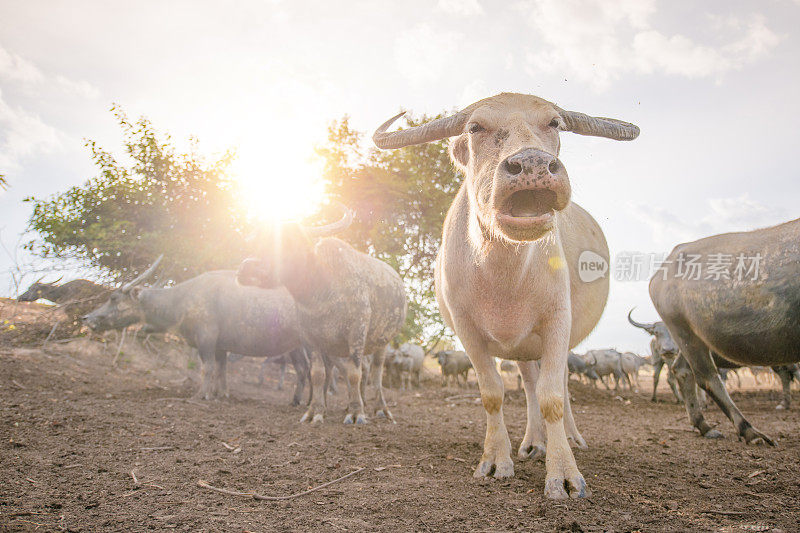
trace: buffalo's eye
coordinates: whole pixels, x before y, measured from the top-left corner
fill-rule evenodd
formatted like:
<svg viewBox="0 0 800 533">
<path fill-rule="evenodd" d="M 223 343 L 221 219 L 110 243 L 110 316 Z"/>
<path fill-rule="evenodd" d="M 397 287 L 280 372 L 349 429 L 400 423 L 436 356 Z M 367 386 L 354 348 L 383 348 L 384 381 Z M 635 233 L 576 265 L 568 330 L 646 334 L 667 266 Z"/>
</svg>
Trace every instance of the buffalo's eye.
<svg viewBox="0 0 800 533">
<path fill-rule="evenodd" d="M 484 127 L 478 123 L 474 122 L 473 122 L 469 124 L 467 128 L 468 132 L 472 134 L 477 133 L 484 131 L 486 131 Z"/>
<path fill-rule="evenodd" d="M 557 129 L 560 125 L 559 121 L 557 118 L 553 118 L 549 124 L 547 125 L 551 128 Z"/>
</svg>

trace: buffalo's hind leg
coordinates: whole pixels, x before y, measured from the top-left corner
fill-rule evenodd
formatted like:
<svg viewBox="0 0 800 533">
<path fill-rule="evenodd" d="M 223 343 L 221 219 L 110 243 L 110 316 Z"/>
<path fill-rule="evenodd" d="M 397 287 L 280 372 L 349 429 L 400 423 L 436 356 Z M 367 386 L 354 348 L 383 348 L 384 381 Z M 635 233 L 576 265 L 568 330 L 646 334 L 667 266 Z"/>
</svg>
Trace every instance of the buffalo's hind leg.
<svg viewBox="0 0 800 533">
<path fill-rule="evenodd" d="M 326 409 L 326 395 L 324 390 L 326 379 L 326 368 L 329 363 L 324 362 L 322 353 L 315 349 L 310 351 L 311 379 L 311 386 L 312 390 L 310 403 L 306 411 L 299 421 L 303 422 L 308 421 L 312 423 L 316 423 L 323 422 Z"/>
<path fill-rule="evenodd" d="M 738 430 L 739 435 L 748 443 L 766 442 L 771 445 L 775 444 L 771 438 L 753 427 L 747 420 L 730 397 L 721 379 L 708 347 L 697 337 L 686 328 L 675 327 L 675 330 L 680 333 L 675 338 L 681 350 L 681 355 L 672 367 L 676 372 L 676 376 L 681 384 L 684 402 L 692 422 L 704 437 L 717 437 L 722 436 L 712 430 L 703 417 L 694 387 L 690 386 L 689 380 L 685 379 L 686 370 L 683 365 L 688 364 L 697 384 L 710 395 Z M 683 380 L 678 375 L 678 370 L 685 376 Z"/>
<path fill-rule="evenodd" d="M 375 389 L 375 413 L 378 418 L 386 418 L 394 422 L 393 416 L 387 406 L 384 395 L 382 383 L 386 348 L 385 346 L 376 350 L 373 356 L 373 361 L 371 369 L 371 381 Z"/>
<path fill-rule="evenodd" d="M 544 459 L 546 454 L 544 427 L 535 390 L 539 372 L 538 363 L 533 361 L 521 361 L 517 363 L 525 391 L 527 406 L 527 421 L 525 434 L 518 451 L 518 458 L 523 459 Z"/>
<path fill-rule="evenodd" d="M 291 404 L 293 406 L 298 406 L 302 402 L 304 390 L 309 377 L 309 360 L 303 347 L 290 351 L 289 358 L 295 371 L 297 381 Z M 282 374 L 285 373 L 285 358 L 284 361 Z M 310 403 L 311 397 L 308 398 Z"/>
</svg>

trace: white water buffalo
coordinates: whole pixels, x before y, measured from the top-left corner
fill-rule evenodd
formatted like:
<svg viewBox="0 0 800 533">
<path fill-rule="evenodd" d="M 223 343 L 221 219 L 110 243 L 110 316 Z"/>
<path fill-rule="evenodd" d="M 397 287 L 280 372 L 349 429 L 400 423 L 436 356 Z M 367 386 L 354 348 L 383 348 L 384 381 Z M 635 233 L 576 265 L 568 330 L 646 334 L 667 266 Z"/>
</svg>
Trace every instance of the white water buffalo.
<svg viewBox="0 0 800 533">
<path fill-rule="evenodd" d="M 367 423 L 362 384 L 363 372 L 368 370 L 375 390 L 375 414 L 392 419 L 384 398 L 382 385 L 385 348 L 404 324 L 406 313 L 406 297 L 402 279 L 388 264 L 356 250 L 344 241 L 329 236 L 344 230 L 352 223 L 354 213 L 340 204 L 344 214 L 338 222 L 314 228 L 287 223 L 272 234 L 259 240 L 259 257 L 245 260 L 241 265 L 237 277 L 240 284 L 271 288 L 284 285 L 295 299 L 304 342 L 311 352 L 312 402 L 301 420 L 314 423 L 323 421 L 326 408 L 326 381 L 330 380 L 331 373 L 326 371 L 332 363 L 343 371 L 348 384 L 349 404 L 343 423 Z"/>
<path fill-rule="evenodd" d="M 650 280 L 650 295 L 656 309 L 666 324 L 682 355 L 673 366 L 692 423 L 706 438 L 717 438 L 723 436 L 705 421 L 695 391 L 695 382 L 711 396 L 733 423 L 741 437 L 748 443 L 762 441 L 774 445 L 773 439 L 752 426 L 732 401 L 718 373 L 718 366 L 785 365 L 800 361 L 800 223 L 799 219 L 776 226 L 753 231 L 721 234 L 676 246 L 665 261 L 665 268 Z M 695 269 L 687 276 L 687 260 L 696 264 L 717 265 L 706 270 Z"/>
<path fill-rule="evenodd" d="M 381 125 L 372 137 L 379 148 L 397 148 L 455 136 L 449 147 L 452 161 L 465 178 L 447 214 L 435 272 L 437 298 L 444 321 L 456 332 L 475 368 L 488 421 L 484 449 L 474 476 L 503 478 L 514 475 L 509 436 L 503 418 L 503 384 L 493 357 L 518 361 L 528 404 L 527 431 L 518 452 L 520 458 L 541 456 L 546 451 L 545 495 L 551 498 L 584 497 L 589 493 L 568 443 L 565 422 L 572 437 L 585 446 L 573 422 L 566 387 L 568 350 L 588 335 L 601 316 L 608 295 L 608 277 L 585 282 L 578 275 L 579 257 L 608 262 L 608 248 L 601 228 L 587 212 L 571 201 L 571 186 L 565 167 L 559 158 L 561 131 L 630 141 L 638 136 L 639 129 L 632 124 L 563 110 L 552 103 L 531 95 L 505 93 L 479 101 L 451 116 L 397 132 L 386 132 L 399 115 Z"/>
</svg>

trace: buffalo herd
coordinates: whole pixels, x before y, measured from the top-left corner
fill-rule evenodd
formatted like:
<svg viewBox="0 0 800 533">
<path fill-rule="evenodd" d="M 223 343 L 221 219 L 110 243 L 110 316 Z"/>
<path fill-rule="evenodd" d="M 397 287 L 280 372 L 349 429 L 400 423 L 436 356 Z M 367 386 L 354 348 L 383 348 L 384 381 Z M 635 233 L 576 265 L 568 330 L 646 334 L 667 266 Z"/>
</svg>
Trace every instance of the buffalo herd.
<svg viewBox="0 0 800 533">
<path fill-rule="evenodd" d="M 556 499 L 585 497 L 591 493 L 570 446 L 586 447 L 573 418 L 567 386 L 571 376 L 608 389 L 638 388 L 640 366 L 654 366 L 653 400 L 663 366 L 675 398 L 684 404 L 692 424 L 706 439 L 723 436 L 705 421 L 702 408 L 706 395 L 720 407 L 745 442 L 775 445 L 775 439 L 754 427 L 731 399 L 724 381 L 730 369 L 746 366 L 771 366 L 780 377 L 785 394 L 779 408 L 789 409 L 789 385 L 800 373 L 800 223 L 799 219 L 770 228 L 718 235 L 676 246 L 650 281 L 650 296 L 661 321 L 641 323 L 628 314 L 628 322 L 651 337 L 649 357 L 608 349 L 590 350 L 581 355 L 570 351 L 594 329 L 605 307 L 610 285 L 607 275 L 584 281 L 578 270 L 583 253 L 608 262 L 610 255 L 601 227 L 589 213 L 571 200 L 571 180 L 559 155 L 563 132 L 622 141 L 636 140 L 640 128 L 627 122 L 569 111 L 536 96 L 505 93 L 470 104 L 455 114 L 402 130 L 388 131 L 399 115 L 381 124 L 372 138 L 379 149 L 395 149 L 450 138 L 450 157 L 464 179 L 448 211 L 434 273 L 436 296 L 443 320 L 466 350 L 426 350 L 411 343 L 395 345 L 406 319 L 406 295 L 403 280 L 391 267 L 336 237 L 352 223 L 355 213 L 339 203 L 340 219 L 320 227 L 286 223 L 253 239 L 251 254 L 237 269 L 208 272 L 173 286 L 145 286 L 156 274 L 161 257 L 135 279 L 113 290 L 80 279 L 62 285 L 35 283 L 20 299 L 72 302 L 68 316 L 81 318 L 93 331 L 120 330 L 138 322 L 147 333 L 175 332 L 197 350 L 203 367 L 198 400 L 227 398 L 226 363 L 242 355 L 291 362 L 298 377 L 293 403 L 307 405 L 301 421 L 320 424 L 327 413 L 327 393 L 341 374 L 349 391 L 344 424 L 365 424 L 370 416 L 394 421 L 384 396 L 383 383 L 402 389 L 420 387 L 426 356 L 439 362 L 443 384 L 466 385 L 471 371 L 475 374 L 486 419 L 486 436 L 474 476 L 502 478 L 514 475 L 511 441 L 503 417 L 504 383 L 501 372 L 512 373 L 523 387 L 527 405 L 527 426 L 516 457 L 546 459 L 545 496 Z M 706 273 L 688 268 L 707 260 Z"/>
</svg>

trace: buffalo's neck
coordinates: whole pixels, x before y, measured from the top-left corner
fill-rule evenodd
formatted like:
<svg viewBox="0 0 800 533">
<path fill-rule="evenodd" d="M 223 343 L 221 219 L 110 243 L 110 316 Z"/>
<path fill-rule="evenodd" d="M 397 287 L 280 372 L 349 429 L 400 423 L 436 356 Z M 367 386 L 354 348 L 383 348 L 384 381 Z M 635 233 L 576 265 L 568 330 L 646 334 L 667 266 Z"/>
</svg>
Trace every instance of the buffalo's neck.
<svg viewBox="0 0 800 533">
<path fill-rule="evenodd" d="M 306 310 L 323 307 L 332 301 L 333 288 L 328 273 L 316 256 L 312 254 L 303 266 L 288 274 L 281 280 L 300 308 Z"/>
<path fill-rule="evenodd" d="M 181 292 L 178 288 L 166 288 L 162 289 L 143 289 L 139 296 L 139 303 L 144 315 L 144 321 L 148 324 L 163 330 L 167 329 L 177 324 L 180 320 L 183 314 Z"/>
</svg>

